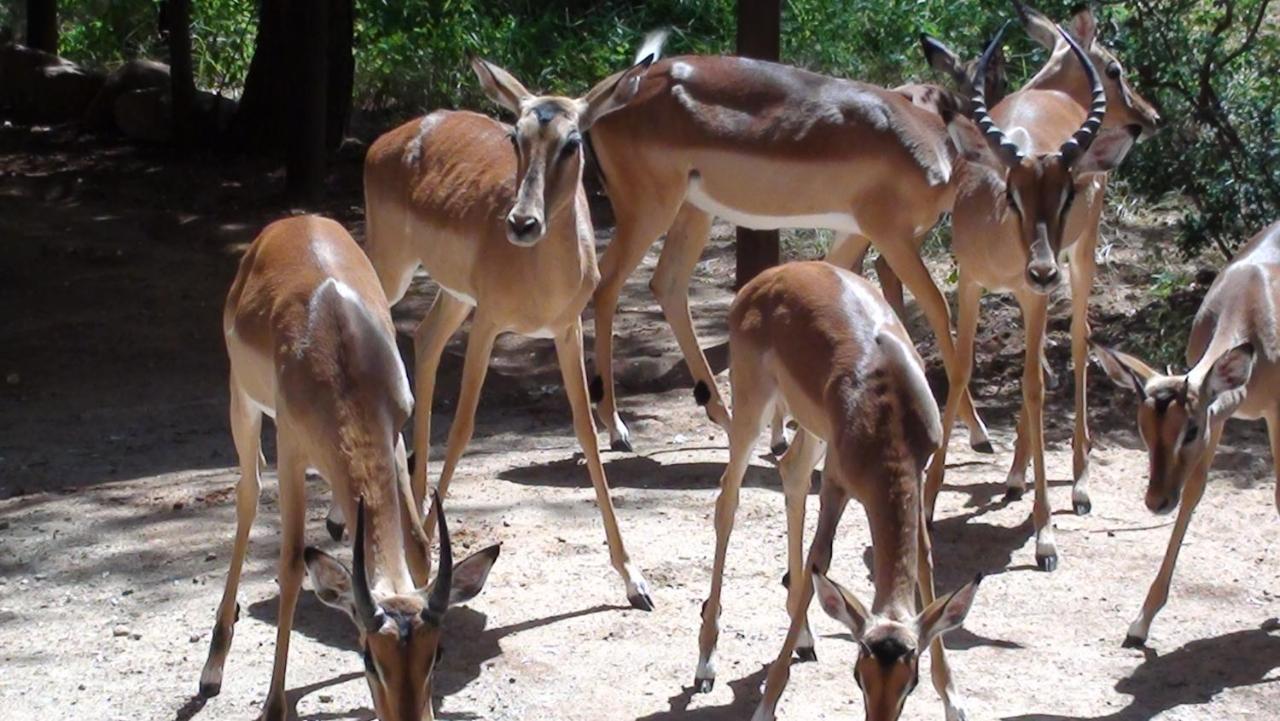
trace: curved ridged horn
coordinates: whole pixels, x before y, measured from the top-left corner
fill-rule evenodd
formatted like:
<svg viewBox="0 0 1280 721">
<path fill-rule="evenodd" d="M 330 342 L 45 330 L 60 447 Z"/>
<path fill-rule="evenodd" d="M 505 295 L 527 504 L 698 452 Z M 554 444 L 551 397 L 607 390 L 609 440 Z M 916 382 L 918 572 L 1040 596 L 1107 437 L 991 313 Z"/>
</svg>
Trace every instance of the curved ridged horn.
<svg viewBox="0 0 1280 721">
<path fill-rule="evenodd" d="M 1105 88 L 1097 71 L 1090 59 L 1072 35 L 1059 26 L 1058 31 L 1083 66 L 1090 85 L 1091 99 L 1089 112 L 1082 126 L 1060 148 L 1060 153 L 1064 166 L 1069 167 L 1085 152 L 1095 139 L 1104 119 L 1107 104 Z"/>
<path fill-rule="evenodd" d="M 353 598 L 358 620 L 369 633 L 377 632 L 382 626 L 382 614 L 372 597 L 369 587 L 366 573 L 365 554 L 365 503 L 362 496 L 358 504 L 356 531 L 356 537 L 353 552 Z"/>
<path fill-rule="evenodd" d="M 431 591 L 428 601 L 427 611 L 437 619 L 441 618 L 448 609 L 451 594 L 453 561 L 450 538 L 441 499 L 437 491 L 433 491 L 433 502 L 439 529 L 440 550 L 439 567 L 434 585 Z"/>
<path fill-rule="evenodd" d="M 1008 165 L 1015 165 L 1024 157 L 1021 149 L 1008 138 L 990 116 L 985 97 L 985 82 L 986 72 L 990 61 L 1001 44 L 1003 36 L 1011 22 L 1006 20 L 980 58 L 973 74 L 977 81 L 973 83 L 972 112 L 973 119 L 990 144 L 995 147 L 1000 158 Z"/>
</svg>

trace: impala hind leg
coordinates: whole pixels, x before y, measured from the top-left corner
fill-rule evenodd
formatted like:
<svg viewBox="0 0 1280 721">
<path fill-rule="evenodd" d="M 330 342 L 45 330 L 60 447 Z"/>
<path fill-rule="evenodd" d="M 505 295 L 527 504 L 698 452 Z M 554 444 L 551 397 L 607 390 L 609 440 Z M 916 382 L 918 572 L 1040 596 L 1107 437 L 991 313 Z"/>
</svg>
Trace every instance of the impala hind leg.
<svg viewBox="0 0 1280 721">
<path fill-rule="evenodd" d="M 864 267 L 866 254 L 871 245 L 871 239 L 861 234 L 847 234 L 836 237 L 823 260 L 838 267 L 847 269 L 859 275 L 864 275 Z"/>
<path fill-rule="evenodd" d="M 264 721 L 284 721 L 288 713 L 285 688 L 288 652 L 295 610 L 304 571 L 303 559 L 304 545 L 305 499 L 305 462 L 286 434 L 278 432 L 278 477 L 281 524 L 281 543 L 278 573 L 279 601 L 275 654 L 271 682 L 262 717 Z"/>
<path fill-rule="evenodd" d="M 948 396 L 942 420 L 942 438 L 940 446 L 934 453 L 928 469 L 923 505 L 926 520 L 932 522 L 937 498 L 945 477 L 945 466 L 950 437 L 958 410 L 963 401 L 964 390 L 971 376 L 974 343 L 982 288 L 962 271 L 959 277 L 957 292 L 957 322 L 958 334 L 953 381 L 949 383 Z"/>
<path fill-rule="evenodd" d="M 1271 451 L 1273 456 L 1273 464 L 1276 479 L 1275 500 L 1277 512 L 1280 513 L 1280 408 L 1266 418 L 1269 434 Z"/>
<path fill-rule="evenodd" d="M 729 415 L 716 385 L 714 376 L 699 343 L 689 309 L 689 284 L 696 265 L 708 241 L 712 219 L 709 214 L 689 204 L 684 204 L 667 233 L 660 258 L 650 283 L 650 288 L 661 306 L 664 316 L 675 335 L 686 364 L 694 381 L 694 394 L 696 402 L 703 407 L 710 420 L 727 430 L 729 426 Z"/>
<path fill-rule="evenodd" d="M 1071 330 L 1071 349 L 1075 388 L 1075 418 L 1073 438 L 1073 479 L 1072 498 L 1074 512 L 1079 515 L 1088 514 L 1092 508 L 1088 487 L 1091 440 L 1088 427 L 1087 386 L 1089 363 L 1088 338 L 1089 334 L 1088 313 L 1089 295 L 1093 285 L 1096 268 L 1094 252 L 1097 242 L 1097 225 L 1092 226 L 1092 242 L 1081 238 L 1071 259 L 1070 272 L 1072 313 Z"/>
<path fill-rule="evenodd" d="M 430 433 L 435 383 L 441 359 L 448 342 L 465 320 L 473 307 L 442 290 L 438 290 L 431 307 L 415 331 L 414 344 L 415 421 L 413 432 L 414 461 L 411 474 L 411 485 L 416 507 L 422 509 L 426 495 L 430 450 Z M 422 555 L 409 553 L 409 563 L 412 577 L 419 586 L 427 584 L 430 572 L 430 553 Z"/>
<path fill-rule="evenodd" d="M 824 574 L 829 570 L 835 533 L 849 498 L 838 484 L 829 482 L 824 476 L 820 497 L 820 508 L 818 524 L 801 579 L 800 594 L 791 617 L 791 622 L 781 650 L 769 668 L 761 700 L 751 718 L 752 721 L 774 721 L 777 705 L 789 679 L 792 653 L 802 636 L 802 631 L 807 622 L 807 610 L 814 594 L 812 573 L 815 569 Z M 829 459 L 824 474 L 830 472 L 832 465 Z"/>
<path fill-rule="evenodd" d="M 936 338 L 950 386 L 953 382 L 957 367 L 956 351 L 952 335 L 950 316 L 945 297 L 941 293 L 919 255 L 917 242 L 912 239 L 896 242 L 888 242 L 876 247 L 894 273 L 911 293 L 922 310 Z M 959 411 L 968 429 L 970 447 L 980 453 L 994 453 L 986 427 L 973 405 L 971 394 L 968 387 L 963 387 Z"/>
<path fill-rule="evenodd" d="M 597 502 L 601 512 L 612 564 L 624 582 L 628 599 L 632 607 L 651 612 L 654 607 L 648 585 L 639 569 L 633 565 L 625 548 L 610 495 L 606 476 L 600 459 L 595 428 L 590 409 L 584 363 L 581 321 L 576 319 L 556 338 L 556 350 L 565 388 L 571 407 L 575 432 L 586 459 Z"/>
<path fill-rule="evenodd" d="M 826 448 L 824 442 L 802 429 L 794 437 L 794 442 L 779 463 L 779 471 L 782 478 L 786 505 L 788 549 L 788 579 L 802 579 L 804 575 L 803 558 L 803 539 L 807 497 L 811 485 L 812 473 Z M 802 661 L 816 661 L 815 646 L 805 611 L 801 607 L 804 587 L 803 583 L 787 583 L 789 618 L 798 615 L 804 620 L 796 642 L 795 652 Z"/>
<path fill-rule="evenodd" d="M 240 613 L 237 598 L 238 586 L 252 526 L 256 516 L 260 490 L 260 474 L 262 414 L 240 388 L 232 373 L 231 382 L 230 419 L 233 438 L 239 459 L 241 476 L 237 485 L 236 502 L 236 529 L 230 565 L 211 637 L 209 653 L 200 678 L 199 694 L 206 699 L 219 694 L 222 682 L 224 665 L 234 633 L 234 626 Z"/>
<path fill-rule="evenodd" d="M 789 447 L 789 442 L 786 435 L 786 423 L 788 415 L 788 408 L 780 395 L 775 400 L 770 427 L 770 450 L 776 458 L 780 458 L 786 453 Z"/>
<path fill-rule="evenodd" d="M 730 458 L 721 478 L 715 509 L 716 542 L 710 591 L 702 607 L 702 618 L 699 636 L 699 658 L 693 687 L 696 693 L 710 692 L 714 684 L 716 670 L 714 657 L 719 635 L 720 598 L 727 550 L 739 501 L 739 492 L 755 446 L 776 391 L 775 382 L 747 351 L 735 357 L 730 378 L 733 391 L 734 406 L 729 429 Z"/>
<path fill-rule="evenodd" d="M 669 226 L 677 210 L 674 204 L 669 214 L 661 209 L 633 209 L 626 205 L 626 198 L 615 196 L 613 200 L 617 217 L 616 235 L 600 258 L 601 278 L 593 293 L 592 306 L 595 316 L 594 365 L 596 373 L 590 384 L 591 401 L 596 404 L 597 415 L 609 433 L 612 451 L 633 451 L 629 430 L 617 412 L 613 362 L 613 324 L 620 294 L 625 283 L 662 232 Z"/>
<path fill-rule="evenodd" d="M 1186 482 L 1177 518 L 1159 572 L 1149 589 L 1140 612 L 1130 625 L 1123 646 L 1136 648 L 1144 646 L 1147 640 L 1151 623 L 1166 603 L 1174 570 L 1185 535 L 1195 510 L 1204 494 L 1209 466 L 1215 453 L 1222 431 L 1222 425 L 1217 425 L 1212 430 L 1203 457 L 1192 470 Z"/>
</svg>

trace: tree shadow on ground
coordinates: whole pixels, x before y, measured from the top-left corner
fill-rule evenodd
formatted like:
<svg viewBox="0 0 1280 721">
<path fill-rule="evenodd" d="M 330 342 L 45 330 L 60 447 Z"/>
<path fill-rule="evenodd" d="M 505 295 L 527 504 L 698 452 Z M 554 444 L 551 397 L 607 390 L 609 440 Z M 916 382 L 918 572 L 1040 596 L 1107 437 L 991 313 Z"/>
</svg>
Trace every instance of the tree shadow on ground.
<svg viewBox="0 0 1280 721">
<path fill-rule="evenodd" d="M 1005 721 L 1149 721 L 1165 712 L 1185 706 L 1205 705 L 1224 690 L 1269 683 L 1280 685 L 1280 679 L 1265 677 L 1280 666 L 1280 620 L 1273 618 L 1262 624 L 1260 628 L 1237 631 L 1211 638 L 1195 640 L 1170 653 L 1159 655 L 1151 649 L 1143 649 L 1147 659 L 1128 676 L 1117 683 L 1114 690 L 1132 697 L 1128 706 L 1110 714 L 1092 717 L 1045 714 L 1030 714 L 1006 717 Z"/>
<path fill-rule="evenodd" d="M 728 705 L 688 709 L 695 694 L 692 686 L 683 687 L 679 693 L 669 698 L 669 710 L 656 713 L 637 718 L 636 721 L 738 721 L 749 717 L 761 698 L 760 690 L 768 670 L 767 664 L 750 675 L 728 682 L 733 695 L 732 701 Z"/>
<path fill-rule="evenodd" d="M 725 463 L 703 462 L 665 464 L 646 456 L 627 456 L 609 460 L 605 466 L 611 488 L 628 488 L 658 490 L 685 490 L 716 489 L 725 467 Z M 572 457 L 501 471 L 498 478 L 522 485 L 575 488 L 586 487 L 590 483 L 586 468 L 579 463 L 576 454 Z M 776 470 L 752 465 L 748 469 L 743 483 L 744 487 L 767 488 L 781 492 L 781 483 Z"/>
</svg>

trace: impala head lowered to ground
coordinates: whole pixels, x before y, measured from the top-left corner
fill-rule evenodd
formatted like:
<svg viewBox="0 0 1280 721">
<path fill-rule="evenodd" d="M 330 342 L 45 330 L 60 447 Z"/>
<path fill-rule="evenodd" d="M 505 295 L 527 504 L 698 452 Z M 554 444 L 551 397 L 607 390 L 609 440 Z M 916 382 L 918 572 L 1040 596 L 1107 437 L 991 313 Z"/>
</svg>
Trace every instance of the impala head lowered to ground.
<svg viewBox="0 0 1280 721">
<path fill-rule="evenodd" d="M 1057 31 L 1074 54 L 1088 80 L 1092 101 L 1084 121 L 1073 135 L 1051 153 L 1034 147 L 1031 135 L 1020 126 L 1004 131 L 991 116 L 982 88 L 976 88 L 972 103 L 972 117 L 976 130 L 953 113 L 945 113 L 953 142 L 968 161 L 992 171 L 1003 181 L 1003 198 L 994 203 L 1003 223 L 1016 223 L 1026 256 L 1026 279 L 1031 289 L 1042 294 L 1052 291 L 1063 279 L 1057 260 L 1067 234 L 1067 221 L 1075 196 L 1099 176 L 1119 166 L 1141 130 L 1134 125 L 1100 131 L 1107 111 L 1106 95 L 1100 76 L 1079 44 L 1066 30 Z M 979 60 L 975 74 L 981 77 L 1005 34 L 1003 27 Z"/>
<path fill-rule="evenodd" d="M 518 159 L 516 202 L 506 217 L 506 233 L 511 243 L 529 247 L 544 238 L 549 219 L 572 203 L 581 181 L 583 162 L 583 135 L 596 120 L 626 104 L 637 92 L 640 80 L 654 60 L 654 54 L 646 54 L 633 66 L 602 81 L 581 98 L 534 95 L 507 71 L 482 59 L 472 58 L 472 67 L 489 98 L 516 114 L 517 119 L 510 132 L 510 139 Z"/>
<path fill-rule="evenodd" d="M 376 593 L 370 588 L 365 556 L 366 534 L 364 500 L 359 501 L 353 551 L 353 564 L 350 572 L 336 559 L 314 547 L 308 547 L 304 555 L 307 571 L 318 598 L 323 602 L 348 614 L 357 627 L 365 673 L 378 718 L 384 721 L 417 721 L 422 718 L 431 718 L 431 674 L 438 656 L 444 616 L 451 605 L 468 601 L 480 592 L 501 548 L 497 544 L 474 554 L 454 566 L 448 528 L 437 497 L 435 501 L 439 521 L 440 571 L 432 585 L 409 594 Z"/>
</svg>

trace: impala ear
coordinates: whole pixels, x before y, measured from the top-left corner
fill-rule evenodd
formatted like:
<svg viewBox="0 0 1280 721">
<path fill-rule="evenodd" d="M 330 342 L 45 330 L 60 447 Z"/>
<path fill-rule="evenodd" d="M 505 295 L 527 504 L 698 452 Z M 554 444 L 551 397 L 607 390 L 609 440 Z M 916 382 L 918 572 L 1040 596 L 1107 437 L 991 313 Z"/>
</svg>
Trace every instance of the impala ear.
<svg viewBox="0 0 1280 721">
<path fill-rule="evenodd" d="M 518 115 L 521 113 L 522 103 L 533 96 L 517 79 L 505 70 L 478 57 L 472 57 L 471 66 L 478 78 L 487 97 Z"/>
<path fill-rule="evenodd" d="M 648 54 L 627 70 L 609 77 L 602 81 L 578 101 L 580 108 L 578 125 L 580 130 L 585 131 L 598 120 L 608 114 L 624 106 L 634 98 L 638 92 L 640 81 L 655 59 L 655 54 Z"/>
<path fill-rule="evenodd" d="M 501 544 L 496 544 L 473 554 L 454 565 L 453 570 L 450 598 L 450 606 L 468 601 L 475 597 L 481 592 L 491 569 L 498 558 L 501 548 Z"/>
<path fill-rule="evenodd" d="M 1133 390 L 1141 400 L 1145 398 L 1145 384 L 1152 377 L 1157 374 L 1155 370 L 1136 357 L 1117 351 L 1090 340 L 1089 343 L 1094 356 L 1112 381 L 1119 386 Z"/>
<path fill-rule="evenodd" d="M 926 34 L 920 34 L 920 40 L 924 55 L 928 64 L 934 69 L 947 75 L 958 82 L 965 83 L 964 91 L 969 92 L 968 84 L 969 80 L 966 76 L 961 58 L 940 41 Z"/>
<path fill-rule="evenodd" d="M 1097 28 L 1097 20 L 1091 8 L 1086 4 L 1077 7 L 1067 28 L 1083 48 L 1088 50 L 1095 40 Z"/>
<path fill-rule="evenodd" d="M 1110 172 L 1120 165 L 1136 142 L 1141 132 L 1141 127 L 1136 124 L 1102 130 L 1089 148 L 1070 168 L 1076 176 Z"/>
<path fill-rule="evenodd" d="M 978 574 L 974 580 L 944 598 L 937 599 L 917 617 L 919 628 L 919 647 L 924 648 L 930 645 L 934 639 L 961 626 L 971 608 L 976 596 L 977 590 L 982 580 L 982 575 Z"/>
<path fill-rule="evenodd" d="M 1033 40 L 1047 49 L 1052 50 L 1056 47 L 1060 40 L 1056 25 L 1040 12 L 1016 0 L 1014 4 L 1023 27 Z"/>
<path fill-rule="evenodd" d="M 870 615 L 863 605 L 849 592 L 837 583 L 830 580 L 815 569 L 812 574 L 815 593 L 824 611 L 831 617 L 846 626 L 852 633 L 855 640 L 861 640 Z"/>
<path fill-rule="evenodd" d="M 959 155 L 968 162 L 982 166 L 996 173 L 1002 181 L 1006 178 L 1009 166 L 1018 161 L 1012 155 L 1000 149 L 987 139 L 972 121 L 948 108 L 943 110 L 942 114 L 949 136 Z"/>
<path fill-rule="evenodd" d="M 1255 351 L 1252 343 L 1244 343 L 1228 351 L 1216 360 L 1201 385 L 1200 398 L 1203 405 L 1207 410 L 1210 422 L 1217 418 L 1230 417 L 1245 399 L 1247 386 L 1255 364 Z"/>
<path fill-rule="evenodd" d="M 352 577 L 346 567 L 340 562 L 328 554 L 314 547 L 307 547 L 304 552 L 304 560 L 308 575 L 316 596 L 325 604 L 343 611 L 354 620 L 356 619 L 352 588 Z"/>
</svg>

